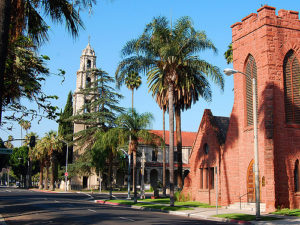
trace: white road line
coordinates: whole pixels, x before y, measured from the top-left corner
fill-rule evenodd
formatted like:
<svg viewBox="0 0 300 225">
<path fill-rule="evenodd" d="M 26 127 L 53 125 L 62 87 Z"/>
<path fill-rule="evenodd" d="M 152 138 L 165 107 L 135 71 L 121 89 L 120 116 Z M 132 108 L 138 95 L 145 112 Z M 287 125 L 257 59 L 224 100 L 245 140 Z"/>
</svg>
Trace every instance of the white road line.
<svg viewBox="0 0 300 225">
<path fill-rule="evenodd" d="M 134 220 L 129 218 L 123 217 L 119 217 L 120 219 L 127 220 L 132 222 L 136 221 Z"/>
<path fill-rule="evenodd" d="M 97 211 L 90 209 L 88 209 L 88 210 L 88 211 L 95 212 Z"/>
</svg>

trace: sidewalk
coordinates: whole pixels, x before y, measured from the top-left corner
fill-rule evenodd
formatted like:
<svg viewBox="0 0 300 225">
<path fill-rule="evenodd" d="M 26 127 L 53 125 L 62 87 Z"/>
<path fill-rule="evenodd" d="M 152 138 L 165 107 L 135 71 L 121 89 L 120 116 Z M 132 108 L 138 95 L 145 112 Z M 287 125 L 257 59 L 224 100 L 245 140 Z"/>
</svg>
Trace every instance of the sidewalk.
<svg viewBox="0 0 300 225">
<path fill-rule="evenodd" d="M 190 210 L 174 211 L 158 210 L 156 209 L 144 208 L 140 206 L 131 205 L 122 205 L 124 204 L 106 202 L 102 200 L 95 200 L 96 203 L 111 205 L 122 207 L 128 207 L 140 210 L 168 213 L 172 215 L 176 215 L 198 219 L 203 219 L 215 221 L 220 221 L 224 222 L 249 225 L 253 224 L 262 225 L 284 225 L 295 224 L 300 225 L 300 217 L 282 216 L 275 215 L 271 214 L 261 214 L 264 216 L 269 216 L 283 218 L 279 220 L 265 221 L 245 221 L 237 220 L 222 218 L 214 217 L 217 213 L 215 208 L 204 208 L 196 207 Z M 255 211 L 242 210 L 234 209 L 218 208 L 218 214 L 222 214 L 241 213 L 255 215 Z M 151 204 L 156 204 L 155 202 Z M 138 201 L 141 202 L 143 201 Z M 164 204 L 159 204 L 162 205 Z"/>
</svg>

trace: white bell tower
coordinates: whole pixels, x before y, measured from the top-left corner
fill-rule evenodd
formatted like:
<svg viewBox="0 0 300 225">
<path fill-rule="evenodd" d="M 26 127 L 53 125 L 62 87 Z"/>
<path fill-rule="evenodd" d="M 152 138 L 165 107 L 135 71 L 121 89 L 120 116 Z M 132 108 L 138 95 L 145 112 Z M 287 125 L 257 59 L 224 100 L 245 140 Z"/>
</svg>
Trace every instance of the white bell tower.
<svg viewBox="0 0 300 225">
<path fill-rule="evenodd" d="M 87 46 L 82 52 L 82 54 L 80 58 L 80 67 L 78 71 L 77 72 L 76 87 L 75 91 L 73 95 L 73 115 L 75 115 L 79 113 L 82 113 L 82 109 L 84 104 L 88 97 L 85 97 L 82 92 L 82 90 L 86 88 L 89 84 L 90 83 L 95 81 L 95 77 L 91 74 L 90 75 L 89 70 L 97 68 L 96 67 L 96 59 L 95 52 L 92 48 L 89 42 Z M 86 129 L 85 128 L 84 124 L 82 124 L 74 123 L 74 133 L 76 133 L 84 129 Z"/>
</svg>

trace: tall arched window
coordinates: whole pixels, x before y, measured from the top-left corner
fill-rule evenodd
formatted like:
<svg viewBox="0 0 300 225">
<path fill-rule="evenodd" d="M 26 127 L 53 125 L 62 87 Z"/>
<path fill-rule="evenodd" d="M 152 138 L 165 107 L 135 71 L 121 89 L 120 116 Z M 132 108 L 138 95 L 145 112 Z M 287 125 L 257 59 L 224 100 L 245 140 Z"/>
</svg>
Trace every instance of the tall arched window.
<svg viewBox="0 0 300 225">
<path fill-rule="evenodd" d="M 295 192 L 299 192 L 300 191 L 300 187 L 298 186 L 300 186 L 299 175 L 299 160 L 296 160 L 295 164 L 294 173 L 294 182 Z"/>
<path fill-rule="evenodd" d="M 252 79 L 255 78 L 256 82 L 256 101 L 258 104 L 257 93 L 257 69 L 255 60 L 253 56 L 251 55 L 250 54 L 246 62 L 246 100 L 247 118 L 247 125 L 253 125 L 253 97 L 252 83 Z"/>
<path fill-rule="evenodd" d="M 287 123 L 300 124 L 300 71 L 299 62 L 293 50 L 290 50 L 285 57 L 283 65 L 284 81 L 284 85 L 285 105 L 286 121 Z"/>
</svg>

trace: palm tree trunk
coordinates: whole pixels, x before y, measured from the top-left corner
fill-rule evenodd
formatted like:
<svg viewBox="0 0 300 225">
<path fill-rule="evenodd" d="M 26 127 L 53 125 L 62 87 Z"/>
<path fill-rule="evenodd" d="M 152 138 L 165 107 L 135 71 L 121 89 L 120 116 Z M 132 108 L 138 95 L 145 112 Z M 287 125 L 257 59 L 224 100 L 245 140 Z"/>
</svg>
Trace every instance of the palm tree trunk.
<svg viewBox="0 0 300 225">
<path fill-rule="evenodd" d="M 163 139 L 164 143 L 163 148 L 163 183 L 162 181 L 163 185 L 163 197 L 166 197 L 166 154 L 165 139 L 165 111 L 163 108 Z"/>
<path fill-rule="evenodd" d="M 133 154 L 133 185 L 134 191 L 133 189 L 134 193 L 134 203 L 137 203 L 137 194 L 136 181 L 136 177 L 137 179 L 136 174 L 136 170 L 137 172 L 136 167 L 136 149 L 134 149 Z"/>
<path fill-rule="evenodd" d="M 168 98 L 169 106 L 168 104 L 169 110 L 169 155 L 169 163 L 170 181 L 170 206 L 174 206 L 174 107 L 173 100 L 174 88 L 174 84 L 171 82 L 169 82 L 168 94 Z"/>
<path fill-rule="evenodd" d="M 134 104 L 134 89 L 132 89 L 132 112 L 133 114 Z"/>
<path fill-rule="evenodd" d="M 55 158 L 54 153 L 52 153 L 51 158 L 51 170 L 50 185 L 50 190 L 52 190 L 52 192 L 55 188 L 54 181 L 55 183 L 55 163 L 56 165 L 55 160 Z"/>
<path fill-rule="evenodd" d="M 1 125 L 2 112 L 3 100 L 4 78 L 5 64 L 7 55 L 8 45 L 8 37 L 10 22 L 10 11 L 11 0 L 4 0 L 0 1 L 0 127 Z"/>
<path fill-rule="evenodd" d="M 46 162 L 46 173 L 44 183 L 44 189 L 48 190 L 48 184 L 49 170 L 49 162 Z"/>
<path fill-rule="evenodd" d="M 177 179 L 178 186 L 181 190 L 183 188 L 183 184 L 182 171 L 183 170 L 182 165 L 182 143 L 181 126 L 181 112 L 180 107 L 175 107 L 176 128 L 176 134 L 177 152 L 177 162 L 178 164 Z"/>
<path fill-rule="evenodd" d="M 44 163 L 43 161 L 40 161 L 40 174 L 39 185 L 39 189 L 42 189 L 43 187 L 43 177 Z"/>
</svg>

